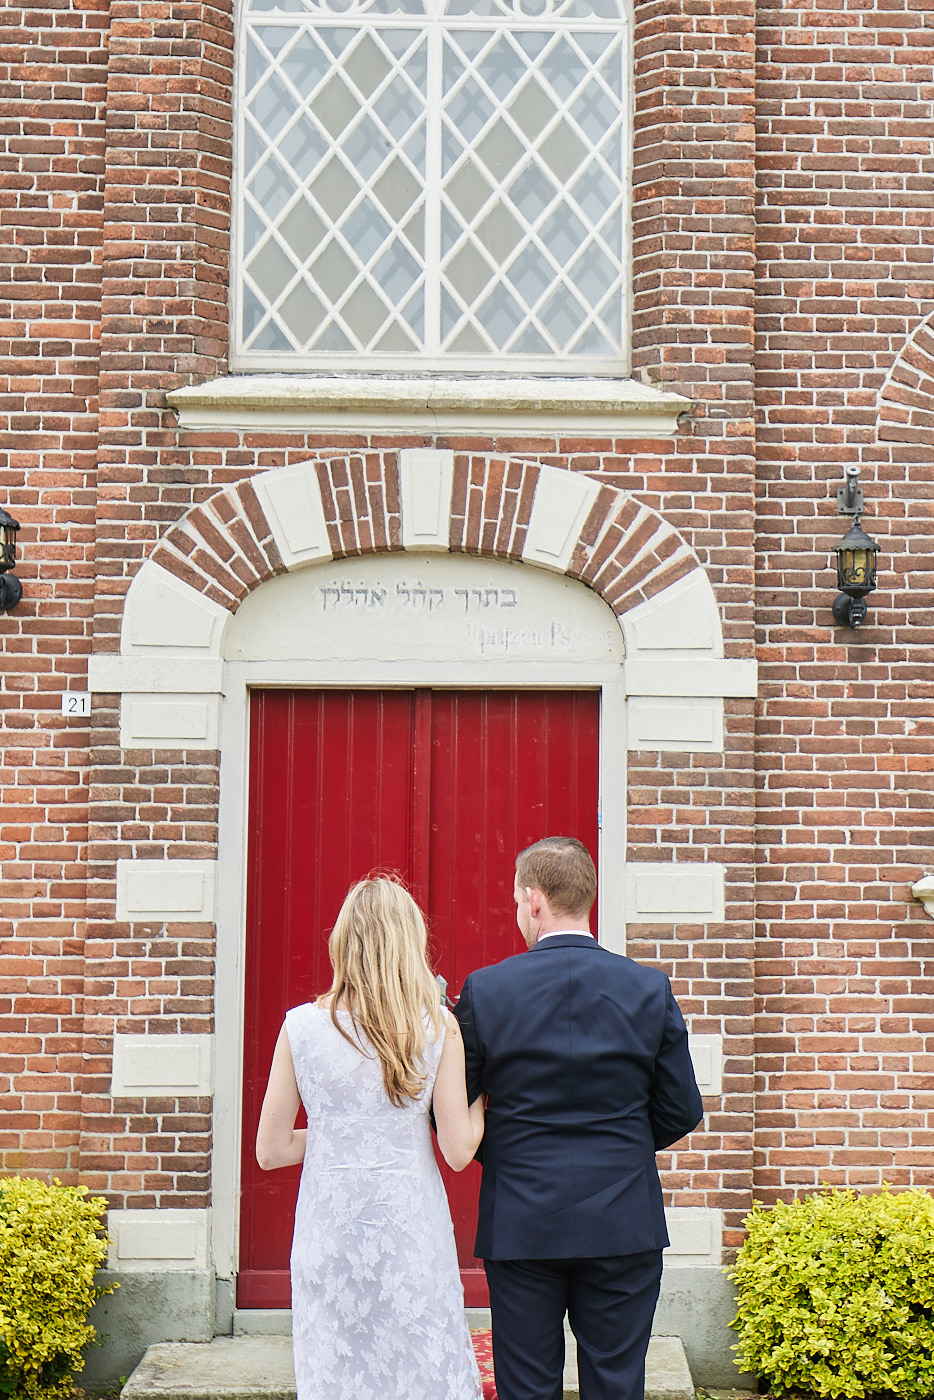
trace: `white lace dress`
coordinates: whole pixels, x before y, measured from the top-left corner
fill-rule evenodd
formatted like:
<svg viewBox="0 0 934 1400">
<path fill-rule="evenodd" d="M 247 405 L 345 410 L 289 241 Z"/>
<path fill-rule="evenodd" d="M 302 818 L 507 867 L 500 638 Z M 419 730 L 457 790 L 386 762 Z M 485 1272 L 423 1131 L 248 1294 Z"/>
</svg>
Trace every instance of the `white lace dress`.
<svg viewBox="0 0 934 1400">
<path fill-rule="evenodd" d="M 393 1107 L 383 1089 L 379 1059 L 365 1056 L 336 1031 L 327 1009 L 307 1003 L 287 1012 L 286 1026 L 298 1086 L 309 1123 L 295 1222 L 291 1259 L 293 1343 L 298 1400 L 480 1400 L 482 1389 L 466 1320 L 449 1207 L 432 1149 L 428 1107 L 444 1037 L 427 1047 L 428 1084 L 421 1100 L 401 1108 Z M 338 1012 L 350 1030 L 350 1015 Z"/>
</svg>

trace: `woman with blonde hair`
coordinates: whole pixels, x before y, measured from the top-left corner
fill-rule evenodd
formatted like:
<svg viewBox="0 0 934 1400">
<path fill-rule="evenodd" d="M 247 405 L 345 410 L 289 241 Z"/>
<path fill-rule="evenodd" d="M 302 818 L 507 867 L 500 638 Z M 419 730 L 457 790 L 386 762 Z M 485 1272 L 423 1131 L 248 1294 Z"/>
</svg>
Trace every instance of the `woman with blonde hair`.
<svg viewBox="0 0 934 1400">
<path fill-rule="evenodd" d="M 421 911 L 401 883 L 386 877 L 357 882 L 346 896 L 328 943 L 334 978 L 328 994 L 288 1012 L 277 1042 L 257 1134 L 256 1157 L 262 1170 L 303 1163 L 291 1254 L 293 1344 L 298 1400 L 480 1400 L 481 1386 L 466 1321 L 449 1208 L 432 1150 L 428 1111 L 433 1110 L 441 1153 L 456 1172 L 471 1161 L 483 1132 L 483 1100 L 467 1105 L 463 1046 L 456 1020 L 441 1008 L 439 988 L 426 958 L 427 935 Z M 308 1129 L 294 1128 L 300 1101 L 307 1111 Z"/>
</svg>

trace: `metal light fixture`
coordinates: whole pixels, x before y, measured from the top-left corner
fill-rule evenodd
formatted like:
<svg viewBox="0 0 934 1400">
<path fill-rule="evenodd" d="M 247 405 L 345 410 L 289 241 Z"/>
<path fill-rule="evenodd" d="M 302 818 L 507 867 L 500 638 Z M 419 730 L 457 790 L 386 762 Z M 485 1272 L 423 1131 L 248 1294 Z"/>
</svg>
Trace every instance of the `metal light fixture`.
<svg viewBox="0 0 934 1400">
<path fill-rule="evenodd" d="M 853 516 L 853 523 L 847 534 L 833 547 L 836 553 L 838 586 L 841 591 L 832 604 L 833 615 L 837 624 L 856 628 L 861 625 L 867 614 L 866 596 L 876 588 L 876 561 L 880 546 L 862 530 L 860 519 L 864 506 L 863 496 L 859 483 L 859 467 L 854 464 L 844 467 L 845 484 L 838 492 L 838 514 Z"/>
<path fill-rule="evenodd" d="M 21 525 L 0 507 L 0 610 L 6 611 L 16 606 L 22 598 L 22 584 L 10 571 L 14 568 L 16 561 L 16 535 Z"/>
</svg>

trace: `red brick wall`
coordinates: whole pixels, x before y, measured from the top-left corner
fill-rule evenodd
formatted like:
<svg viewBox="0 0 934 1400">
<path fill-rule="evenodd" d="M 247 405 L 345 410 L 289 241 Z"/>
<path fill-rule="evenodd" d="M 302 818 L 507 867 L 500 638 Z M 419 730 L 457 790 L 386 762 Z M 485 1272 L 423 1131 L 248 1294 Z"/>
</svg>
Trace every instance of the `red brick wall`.
<svg viewBox="0 0 934 1400">
<path fill-rule="evenodd" d="M 930 443 L 888 440 L 878 431 L 877 398 L 907 340 L 934 306 L 931 125 L 934 42 L 927 5 L 867 3 L 830 9 L 791 4 L 759 8 L 757 354 L 761 700 L 757 729 L 758 839 L 757 1195 L 766 1200 L 827 1182 L 876 1187 L 881 1182 L 930 1184 L 934 1110 L 931 987 L 922 974 L 934 951 L 934 925 L 908 891 L 934 857 L 932 592 Z M 879 582 L 864 629 L 835 629 L 828 607 L 836 591 L 829 551 L 848 523 L 836 514 L 836 489 L 847 462 L 859 463 L 867 505 L 864 526 L 882 547 Z"/>
<path fill-rule="evenodd" d="M 7 1167 L 73 1174 L 78 1125 L 87 811 L 87 729 L 61 715 L 61 692 L 85 687 L 92 601 L 97 419 L 107 4 L 43 4 L 0 12 L 0 500 L 21 523 L 19 575 L 25 595 L 15 612 L 0 615 L 0 689 L 4 757 L 0 787 L 0 858 L 4 867 L 0 911 L 0 1039 L 3 1045 L 0 1079 L 8 1095 L 0 1139 Z"/>
<path fill-rule="evenodd" d="M 726 1032 L 725 1099 L 665 1178 L 676 1203 L 722 1205 L 734 1238 L 754 1185 L 760 1197 L 832 1180 L 921 1180 L 931 1094 L 921 973 L 934 928 L 907 890 L 932 855 L 930 707 L 931 478 L 924 375 L 904 346 L 933 305 L 929 133 L 931 34 L 923 9 L 770 10 L 737 0 L 640 0 L 636 7 L 633 375 L 690 393 L 696 407 L 674 442 L 242 432 L 181 432 L 164 391 L 225 372 L 230 160 L 231 7 L 194 0 L 189 4 L 67 5 L 3 13 L 0 233 L 5 268 L 2 498 L 22 522 L 24 603 L 1 619 L 6 770 L 3 798 L 2 1024 L 16 1048 L 2 1063 L 13 1093 L 3 1131 L 4 1167 L 82 1176 L 122 1206 L 207 1204 L 209 1103 L 114 1103 L 107 1097 L 113 1032 L 210 1030 L 214 942 L 205 926 L 114 924 L 114 865 L 121 856 L 211 856 L 216 842 L 216 754 L 120 753 L 114 697 L 97 696 L 90 730 L 59 715 L 59 691 L 82 686 L 92 631 L 96 651 L 117 650 L 124 597 L 135 572 L 189 509 L 268 466 L 428 444 L 582 470 L 666 516 L 705 565 L 718 598 L 729 657 L 753 655 L 757 604 L 762 702 L 728 701 L 725 755 L 633 755 L 629 858 L 714 859 L 728 864 L 727 922 L 706 928 L 632 929 L 633 951 L 670 969 L 696 1031 Z M 832 498 L 846 461 L 859 461 L 884 564 L 867 628 L 853 635 L 831 627 L 829 548 L 843 529 Z M 876 399 L 901 354 L 897 391 L 918 399 L 907 418 L 893 388 L 882 434 Z M 84 957 L 84 874 L 89 881 L 87 962 Z M 78 1162 L 78 1095 L 83 1092 L 83 1138 Z M 753 576 L 756 511 L 761 575 Z"/>
</svg>

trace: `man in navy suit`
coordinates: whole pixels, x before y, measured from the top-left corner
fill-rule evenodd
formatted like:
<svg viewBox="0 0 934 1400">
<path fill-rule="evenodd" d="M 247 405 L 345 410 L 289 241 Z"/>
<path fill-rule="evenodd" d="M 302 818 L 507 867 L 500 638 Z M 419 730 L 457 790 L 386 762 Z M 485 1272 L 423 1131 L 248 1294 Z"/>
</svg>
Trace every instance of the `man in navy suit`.
<svg viewBox="0 0 934 1400">
<path fill-rule="evenodd" d="M 660 1282 L 663 1248 L 668 1242 L 655 1154 L 695 1128 L 703 1114 L 689 1053 L 685 1025 L 665 974 L 599 947 L 588 926 L 597 886 L 593 863 L 585 847 L 571 837 L 540 840 L 517 857 L 515 893 L 518 926 L 530 951 L 470 974 L 455 1009 L 465 1043 L 468 1101 L 483 1093 L 487 1100 L 476 1254 L 483 1259 L 490 1290 L 495 1378 L 499 1400 L 562 1400 L 565 1313 L 577 1339 L 581 1400 L 643 1400 L 645 1359 Z"/>
</svg>

